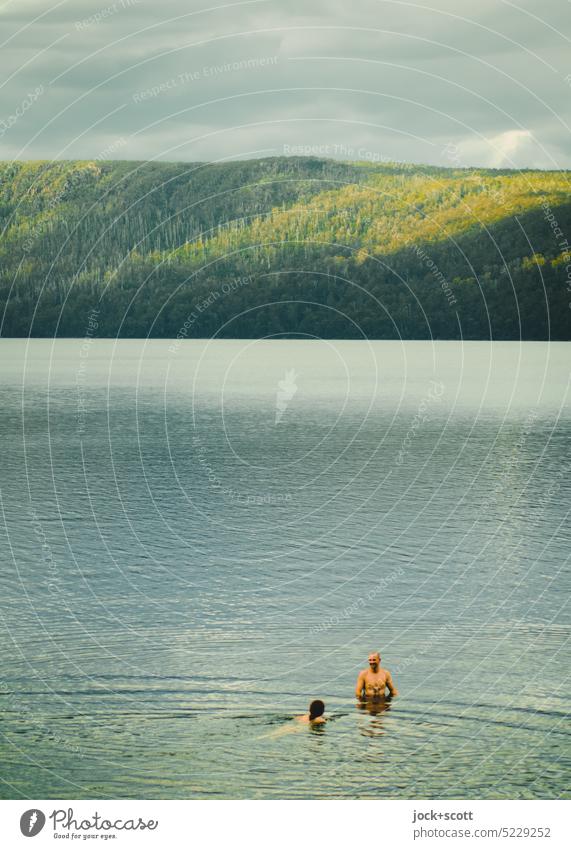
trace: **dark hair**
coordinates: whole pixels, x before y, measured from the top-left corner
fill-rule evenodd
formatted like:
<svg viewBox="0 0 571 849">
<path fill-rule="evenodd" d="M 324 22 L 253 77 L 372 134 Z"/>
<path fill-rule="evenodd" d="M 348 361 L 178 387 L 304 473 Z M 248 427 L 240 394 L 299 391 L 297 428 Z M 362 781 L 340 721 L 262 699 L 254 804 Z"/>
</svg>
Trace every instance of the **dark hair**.
<svg viewBox="0 0 571 849">
<path fill-rule="evenodd" d="M 325 707 L 324 702 L 320 700 L 315 700 L 310 703 L 309 709 L 309 719 L 313 720 L 319 717 L 324 713 Z"/>
</svg>

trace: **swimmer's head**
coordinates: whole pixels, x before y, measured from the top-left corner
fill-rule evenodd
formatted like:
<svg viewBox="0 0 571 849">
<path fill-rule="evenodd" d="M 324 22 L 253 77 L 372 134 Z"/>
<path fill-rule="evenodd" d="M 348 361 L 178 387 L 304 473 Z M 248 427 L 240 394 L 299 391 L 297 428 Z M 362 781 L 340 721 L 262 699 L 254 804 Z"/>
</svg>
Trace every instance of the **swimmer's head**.
<svg viewBox="0 0 571 849">
<path fill-rule="evenodd" d="M 380 666 L 381 658 L 379 652 L 374 652 L 370 654 L 368 659 L 369 665 L 372 671 L 376 672 Z"/>
<path fill-rule="evenodd" d="M 310 721 L 314 720 L 322 716 L 324 712 L 325 708 L 324 702 L 320 700 L 315 700 L 310 703 L 309 709 L 309 717 Z"/>
</svg>

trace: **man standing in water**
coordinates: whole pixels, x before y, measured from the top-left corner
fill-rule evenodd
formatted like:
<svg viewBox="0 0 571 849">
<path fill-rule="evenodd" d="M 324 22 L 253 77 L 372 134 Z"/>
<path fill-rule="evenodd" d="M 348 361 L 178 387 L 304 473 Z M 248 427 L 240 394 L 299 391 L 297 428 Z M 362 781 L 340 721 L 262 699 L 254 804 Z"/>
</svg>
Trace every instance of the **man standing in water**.
<svg viewBox="0 0 571 849">
<path fill-rule="evenodd" d="M 391 697 L 399 695 L 393 681 L 390 672 L 380 666 L 381 660 L 379 652 L 374 652 L 369 655 L 369 668 L 361 671 L 358 677 L 356 687 L 355 694 L 358 699 L 362 701 L 371 699 L 375 700 L 384 699 L 388 688 Z"/>
</svg>

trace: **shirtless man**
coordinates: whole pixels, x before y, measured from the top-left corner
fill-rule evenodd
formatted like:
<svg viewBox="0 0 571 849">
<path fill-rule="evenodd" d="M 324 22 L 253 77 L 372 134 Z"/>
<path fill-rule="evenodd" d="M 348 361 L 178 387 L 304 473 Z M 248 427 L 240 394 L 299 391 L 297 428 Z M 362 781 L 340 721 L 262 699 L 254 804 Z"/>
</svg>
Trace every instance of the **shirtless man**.
<svg viewBox="0 0 571 849">
<path fill-rule="evenodd" d="M 355 692 L 356 698 L 360 700 L 374 699 L 376 700 L 385 698 L 386 690 L 388 688 L 390 696 L 397 696 L 398 692 L 393 682 L 390 672 L 380 666 L 381 658 L 379 652 L 375 652 L 369 655 L 369 668 L 361 671 L 358 677 Z"/>
</svg>

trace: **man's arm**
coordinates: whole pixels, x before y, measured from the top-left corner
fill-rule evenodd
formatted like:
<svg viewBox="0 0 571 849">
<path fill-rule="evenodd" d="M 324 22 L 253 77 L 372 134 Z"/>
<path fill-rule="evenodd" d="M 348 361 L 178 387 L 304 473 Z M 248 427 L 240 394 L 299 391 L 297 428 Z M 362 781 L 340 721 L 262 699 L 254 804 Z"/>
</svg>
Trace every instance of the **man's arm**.
<svg viewBox="0 0 571 849">
<path fill-rule="evenodd" d="M 355 695 L 357 699 L 362 699 L 363 691 L 365 687 L 365 677 L 363 671 L 359 673 L 355 690 Z"/>
<path fill-rule="evenodd" d="M 386 686 L 388 689 L 391 697 L 398 695 L 398 691 L 392 679 L 391 673 L 387 670 L 386 682 Z"/>
</svg>

